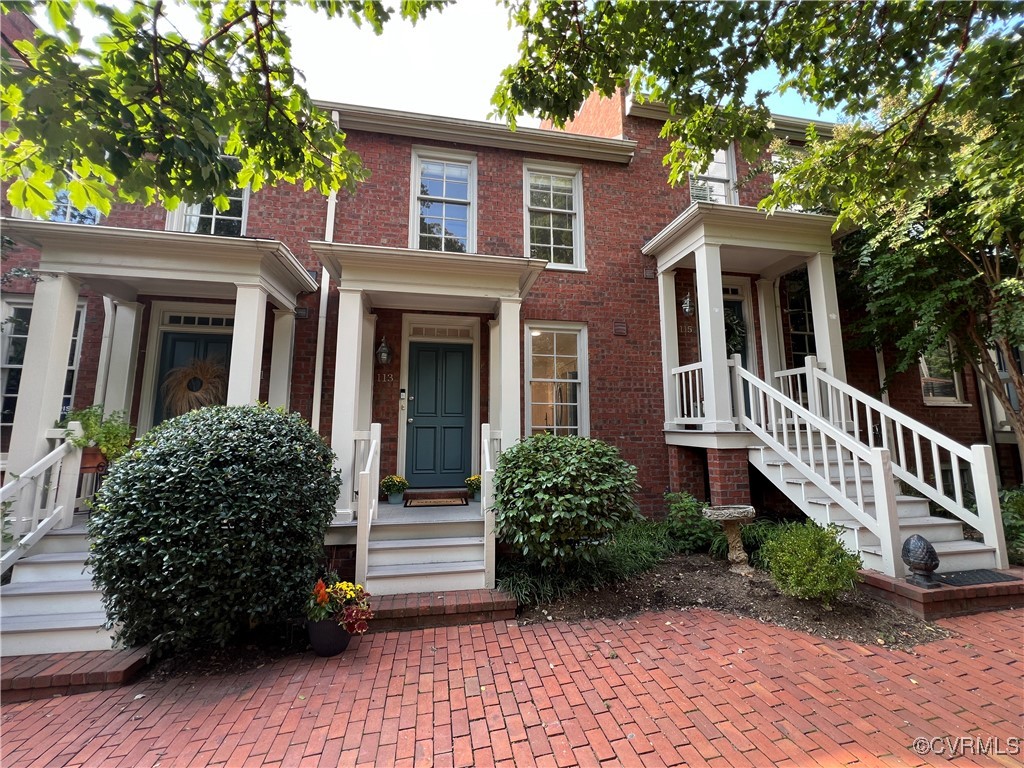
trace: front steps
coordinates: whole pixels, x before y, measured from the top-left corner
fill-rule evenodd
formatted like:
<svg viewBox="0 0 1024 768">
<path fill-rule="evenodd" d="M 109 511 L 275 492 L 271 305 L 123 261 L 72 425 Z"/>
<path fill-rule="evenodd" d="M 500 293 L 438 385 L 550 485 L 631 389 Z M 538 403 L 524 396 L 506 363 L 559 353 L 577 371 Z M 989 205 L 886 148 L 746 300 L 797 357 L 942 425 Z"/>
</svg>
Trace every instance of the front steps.
<svg viewBox="0 0 1024 768">
<path fill-rule="evenodd" d="M 0 588 L 0 656 L 110 650 L 113 645 L 111 632 L 103 628 L 106 618 L 99 592 L 93 588 L 90 575 L 85 566 L 88 550 L 85 526 L 80 520 L 71 528 L 48 532 L 29 553 L 12 567 L 10 583 Z"/>
<path fill-rule="evenodd" d="M 847 549 L 861 555 L 864 568 L 880 571 L 883 566 L 879 539 L 822 492 L 817 486 L 773 450 L 763 447 L 749 449 L 749 461 L 803 512 L 820 525 L 837 524 L 842 530 L 841 538 Z M 914 534 L 919 534 L 931 542 L 940 558 L 938 573 L 998 567 L 996 549 L 979 542 L 964 540 L 963 525 L 959 520 L 930 515 L 929 500 L 918 497 L 899 495 L 896 499 L 901 543 Z M 874 517 L 873 489 L 868 467 L 862 466 L 865 475 L 858 479 L 865 499 L 864 512 Z M 845 479 L 847 496 L 854 497 L 857 480 L 847 468 Z M 841 491 L 840 478 L 836 476 L 829 479 L 834 488 Z"/>
<path fill-rule="evenodd" d="M 388 595 L 482 589 L 486 586 L 484 523 L 478 503 L 465 506 L 426 507 L 410 507 L 382 504 L 371 528 L 367 560 L 366 588 L 372 595 Z"/>
</svg>

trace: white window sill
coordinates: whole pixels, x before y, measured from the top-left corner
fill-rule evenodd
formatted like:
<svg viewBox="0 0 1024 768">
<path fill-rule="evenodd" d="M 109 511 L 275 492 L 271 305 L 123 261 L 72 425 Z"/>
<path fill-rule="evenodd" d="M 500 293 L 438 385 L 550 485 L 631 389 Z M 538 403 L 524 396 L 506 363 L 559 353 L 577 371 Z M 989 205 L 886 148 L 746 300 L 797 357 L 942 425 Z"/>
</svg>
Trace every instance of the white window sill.
<svg viewBox="0 0 1024 768">
<path fill-rule="evenodd" d="M 974 404 L 957 401 L 934 401 L 924 400 L 923 404 L 928 407 L 942 407 L 965 408 L 972 408 Z"/>
<path fill-rule="evenodd" d="M 584 267 L 556 264 L 549 262 L 546 267 L 547 270 L 556 271 L 568 272 L 587 273 L 588 270 Z"/>
</svg>

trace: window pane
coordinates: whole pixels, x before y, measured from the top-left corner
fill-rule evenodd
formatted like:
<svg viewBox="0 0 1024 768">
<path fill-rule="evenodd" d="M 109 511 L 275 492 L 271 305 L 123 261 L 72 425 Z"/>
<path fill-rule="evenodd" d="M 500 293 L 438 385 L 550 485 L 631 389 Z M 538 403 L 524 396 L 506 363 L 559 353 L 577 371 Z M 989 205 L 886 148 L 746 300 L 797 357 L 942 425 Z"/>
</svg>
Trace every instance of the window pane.
<svg viewBox="0 0 1024 768">
<path fill-rule="evenodd" d="M 24 355 L 26 343 L 26 339 L 22 337 L 18 337 L 10 339 L 7 350 L 7 364 L 20 365 L 24 363 Z"/>
<path fill-rule="evenodd" d="M 445 187 L 445 197 L 450 199 L 467 200 L 468 198 L 468 182 L 453 182 L 449 181 Z"/>
<path fill-rule="evenodd" d="M 227 219 L 219 218 L 215 221 L 214 234 L 226 236 L 241 236 L 241 220 L 235 219 Z"/>
<path fill-rule="evenodd" d="M 421 235 L 420 240 L 420 248 L 424 250 L 440 251 L 442 250 L 441 243 L 441 238 L 438 236 Z"/>
</svg>

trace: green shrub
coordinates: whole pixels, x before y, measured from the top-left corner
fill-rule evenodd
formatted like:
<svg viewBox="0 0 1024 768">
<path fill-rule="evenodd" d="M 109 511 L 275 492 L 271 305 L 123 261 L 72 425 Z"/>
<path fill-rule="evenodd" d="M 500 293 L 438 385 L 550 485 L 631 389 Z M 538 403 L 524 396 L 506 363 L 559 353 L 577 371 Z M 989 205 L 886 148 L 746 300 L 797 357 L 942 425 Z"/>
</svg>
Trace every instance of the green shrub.
<svg viewBox="0 0 1024 768">
<path fill-rule="evenodd" d="M 333 453 L 299 416 L 260 406 L 202 408 L 167 421 L 146 433 L 112 469 L 95 497 L 89 529 L 93 542 L 89 560 L 95 585 L 102 589 L 109 622 L 118 629 L 118 640 L 129 647 L 149 642 L 155 652 L 205 644 L 226 644 L 238 633 L 258 624 L 299 615 L 323 558 L 324 535 L 333 513 L 341 480 L 333 468 Z"/>
<path fill-rule="evenodd" d="M 752 522 L 741 526 L 740 530 L 742 542 L 748 555 L 750 564 L 763 570 L 768 569 L 764 559 L 764 544 L 786 526 L 770 519 L 757 519 Z M 728 541 L 723 528 L 719 523 L 720 530 L 716 533 L 709 550 L 711 555 L 717 558 L 726 558 L 728 554 Z"/>
<path fill-rule="evenodd" d="M 721 523 L 709 520 L 703 516 L 703 509 L 708 505 L 696 499 L 688 493 L 670 493 L 665 496 L 669 506 L 666 518 L 669 534 L 675 544 L 675 550 L 686 553 L 708 552 L 716 536 L 722 533 Z"/>
<path fill-rule="evenodd" d="M 532 436 L 509 448 L 501 455 L 495 476 L 495 532 L 499 540 L 509 543 L 526 558 L 535 561 L 543 568 L 564 572 L 572 563 L 593 563 L 596 552 L 614 531 L 637 514 L 633 493 L 637 492 L 636 468 L 623 460 L 615 448 L 595 439 L 573 436 L 556 436 L 544 433 Z"/>
<path fill-rule="evenodd" d="M 1010 563 L 1016 565 L 1024 565 L 1024 487 L 1004 490 L 1000 496 L 1004 534 Z"/>
<path fill-rule="evenodd" d="M 569 564 L 561 573 L 539 566 L 537 561 L 518 557 L 499 561 L 497 587 L 513 597 L 522 605 L 535 605 L 550 602 L 579 592 L 616 583 L 653 568 L 673 552 L 674 548 L 665 523 L 639 519 L 625 524 L 613 534 L 601 548 L 595 551 L 593 562 Z"/>
<path fill-rule="evenodd" d="M 818 599 L 827 606 L 840 594 L 852 588 L 859 578 L 858 571 L 862 566 L 860 557 L 846 551 L 839 539 L 839 528 L 833 524 L 824 529 L 808 519 L 804 524 L 792 524 L 783 526 L 764 543 L 762 555 L 776 584 L 784 594 L 803 599 Z"/>
</svg>

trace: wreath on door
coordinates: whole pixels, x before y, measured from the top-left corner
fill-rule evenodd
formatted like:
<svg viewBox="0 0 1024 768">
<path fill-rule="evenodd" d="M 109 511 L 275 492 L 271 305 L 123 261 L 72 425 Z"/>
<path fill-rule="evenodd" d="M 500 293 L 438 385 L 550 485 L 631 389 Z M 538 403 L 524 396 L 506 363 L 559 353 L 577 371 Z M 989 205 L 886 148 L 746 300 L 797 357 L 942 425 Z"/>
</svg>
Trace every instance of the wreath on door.
<svg viewBox="0 0 1024 768">
<path fill-rule="evenodd" d="M 223 405 L 226 401 L 227 370 L 224 365 L 216 360 L 193 358 L 188 364 L 170 370 L 166 375 L 161 387 L 166 415 L 174 417 L 195 409 L 213 405 Z"/>
</svg>

